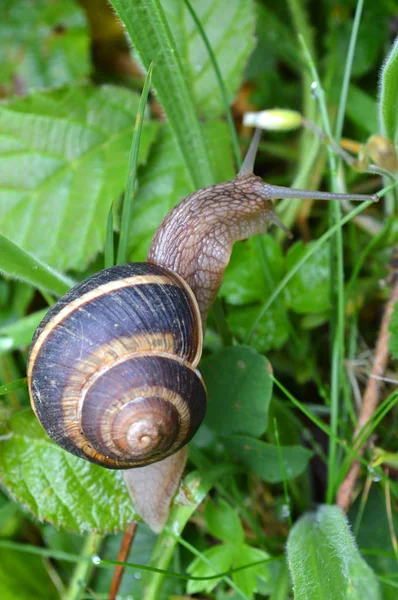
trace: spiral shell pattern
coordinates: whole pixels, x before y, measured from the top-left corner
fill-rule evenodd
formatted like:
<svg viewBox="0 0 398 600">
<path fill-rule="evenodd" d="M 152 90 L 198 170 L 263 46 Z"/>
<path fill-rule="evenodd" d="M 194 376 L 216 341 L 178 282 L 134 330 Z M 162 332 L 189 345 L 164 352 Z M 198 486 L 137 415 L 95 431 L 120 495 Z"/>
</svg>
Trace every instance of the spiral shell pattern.
<svg viewBox="0 0 398 600">
<path fill-rule="evenodd" d="M 206 393 L 202 379 L 196 368 L 201 356 L 202 336 L 200 312 L 192 290 L 179 276 L 165 268 L 147 263 L 132 263 L 105 269 L 75 286 L 51 308 L 35 333 L 28 360 L 28 381 L 32 406 L 43 427 L 54 441 L 73 454 L 109 468 L 132 468 L 158 461 L 176 452 L 192 438 L 204 417 L 206 402 Z"/>
</svg>

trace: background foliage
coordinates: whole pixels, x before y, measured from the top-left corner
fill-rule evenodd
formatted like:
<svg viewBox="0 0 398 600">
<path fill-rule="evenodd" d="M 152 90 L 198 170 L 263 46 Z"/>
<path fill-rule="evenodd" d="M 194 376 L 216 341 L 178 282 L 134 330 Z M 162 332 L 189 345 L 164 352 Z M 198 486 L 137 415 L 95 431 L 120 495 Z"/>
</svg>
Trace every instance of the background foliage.
<svg viewBox="0 0 398 600">
<path fill-rule="evenodd" d="M 28 347 L 34 331 L 50 304 L 75 282 L 103 268 L 108 214 L 113 213 L 113 242 L 119 241 L 121 200 L 126 184 L 131 136 L 146 71 L 153 60 L 152 90 L 145 115 L 138 158 L 138 172 L 128 244 L 128 260 L 144 260 L 152 234 L 172 206 L 195 189 L 232 178 L 238 169 L 219 84 L 205 44 L 186 2 L 178 0 L 112 0 L 112 8 L 103 0 L 2 0 L 0 11 L 0 270 L 0 469 L 0 596 L 6 600 L 107 598 L 113 570 L 106 561 L 116 559 L 125 527 L 136 516 L 119 473 L 107 471 L 64 453 L 46 437 L 29 406 L 24 379 Z M 201 369 L 210 395 L 205 422 L 190 445 L 188 472 L 165 531 L 158 538 L 141 523 L 128 562 L 183 574 L 186 579 L 137 568 L 126 569 L 119 598 L 163 599 L 189 597 L 229 600 L 258 598 L 283 599 L 395 599 L 397 591 L 397 426 L 395 362 L 391 361 L 379 395 L 385 414 L 366 431 L 371 439 L 347 520 L 333 502 L 354 453 L 350 454 L 359 406 L 370 368 L 384 304 L 389 296 L 398 232 L 394 191 L 348 222 L 341 235 L 322 243 L 321 237 L 340 217 L 335 208 L 312 202 L 281 201 L 276 209 L 294 235 L 291 241 L 273 227 L 267 235 L 236 244 L 220 295 L 225 324 L 216 311 L 210 315 Z M 252 132 L 241 125 L 244 112 L 276 107 L 291 108 L 325 128 L 318 102 L 323 96 L 313 81 L 297 33 L 302 36 L 320 74 L 332 132 L 338 141 L 344 123 L 342 144 L 358 161 L 354 168 L 328 169 L 326 146 L 313 132 L 264 133 L 255 171 L 271 183 L 318 189 L 329 186 L 370 194 L 384 186 L 379 174 L 362 172 L 370 161 L 396 175 L 396 156 L 366 141 L 379 132 L 398 146 L 398 78 L 397 13 L 394 1 L 358 2 L 363 7 L 351 70 L 348 53 L 357 1 L 191 0 L 221 71 L 243 155 Z M 390 323 L 392 357 L 398 358 L 398 306 Z"/>
</svg>

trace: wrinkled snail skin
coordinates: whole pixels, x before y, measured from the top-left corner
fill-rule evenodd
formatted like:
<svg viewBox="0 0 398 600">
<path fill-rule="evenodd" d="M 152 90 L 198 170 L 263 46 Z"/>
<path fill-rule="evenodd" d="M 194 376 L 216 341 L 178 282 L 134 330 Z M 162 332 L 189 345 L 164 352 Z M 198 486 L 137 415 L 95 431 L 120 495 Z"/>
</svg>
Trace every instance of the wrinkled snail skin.
<svg viewBox="0 0 398 600">
<path fill-rule="evenodd" d="M 162 267 L 145 263 L 134 263 L 105 269 L 72 288 L 47 314 L 35 334 L 29 357 L 28 378 L 32 405 L 38 418 L 50 437 L 66 450 L 90 461 L 111 468 L 122 469 L 146 465 L 163 459 L 176 452 L 192 438 L 204 417 L 206 402 L 206 392 L 200 375 L 196 368 L 201 356 L 202 334 L 199 310 L 191 290 L 177 275 Z"/>
<path fill-rule="evenodd" d="M 165 266 L 177 273 L 189 284 L 198 302 L 204 324 L 211 307 L 222 283 L 225 269 L 229 262 L 233 244 L 238 241 L 266 231 L 274 215 L 272 202 L 264 198 L 264 181 L 255 175 L 249 175 L 202 189 L 184 199 L 167 214 L 154 236 L 147 257 L 148 261 Z"/>
</svg>

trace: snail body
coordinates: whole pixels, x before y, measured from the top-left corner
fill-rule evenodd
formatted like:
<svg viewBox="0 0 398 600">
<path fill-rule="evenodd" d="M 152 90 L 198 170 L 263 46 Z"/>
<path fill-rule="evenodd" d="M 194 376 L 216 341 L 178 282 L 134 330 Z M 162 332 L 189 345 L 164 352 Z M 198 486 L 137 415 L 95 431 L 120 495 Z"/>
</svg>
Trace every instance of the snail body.
<svg viewBox="0 0 398 600">
<path fill-rule="evenodd" d="M 197 367 L 202 352 L 202 334 L 209 311 L 221 285 L 234 242 L 266 231 L 270 222 L 284 228 L 273 210 L 272 200 L 282 198 L 376 200 L 377 196 L 335 194 L 291 189 L 267 184 L 252 173 L 260 134 L 259 129 L 254 136 L 240 172 L 233 180 L 202 189 L 184 199 L 167 214 L 155 234 L 149 249 L 146 263 L 131 263 L 105 269 L 75 286 L 51 308 L 34 335 L 28 361 L 28 381 L 32 407 L 49 436 L 69 452 L 108 468 L 124 469 L 124 478 L 138 513 L 156 532 L 161 529 L 167 518 L 170 502 L 178 486 L 186 461 L 186 445 L 198 429 L 205 413 L 206 391 Z"/>
</svg>

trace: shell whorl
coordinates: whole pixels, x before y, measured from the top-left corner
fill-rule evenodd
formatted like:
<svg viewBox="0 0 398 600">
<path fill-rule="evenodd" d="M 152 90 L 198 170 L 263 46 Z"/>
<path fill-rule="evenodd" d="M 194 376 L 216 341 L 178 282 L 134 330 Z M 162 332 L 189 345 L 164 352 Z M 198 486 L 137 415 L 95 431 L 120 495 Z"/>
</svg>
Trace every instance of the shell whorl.
<svg viewBox="0 0 398 600">
<path fill-rule="evenodd" d="M 206 394 L 203 382 L 196 368 L 201 356 L 202 335 L 200 313 L 194 296 L 188 285 L 168 269 L 147 263 L 132 263 L 103 270 L 71 289 L 48 313 L 35 334 L 28 361 L 28 380 L 32 405 L 41 423 L 51 438 L 67 450 L 81 457 L 110 468 L 132 468 L 158 461 L 174 453 L 191 439 L 202 421 L 205 412 Z"/>
</svg>

